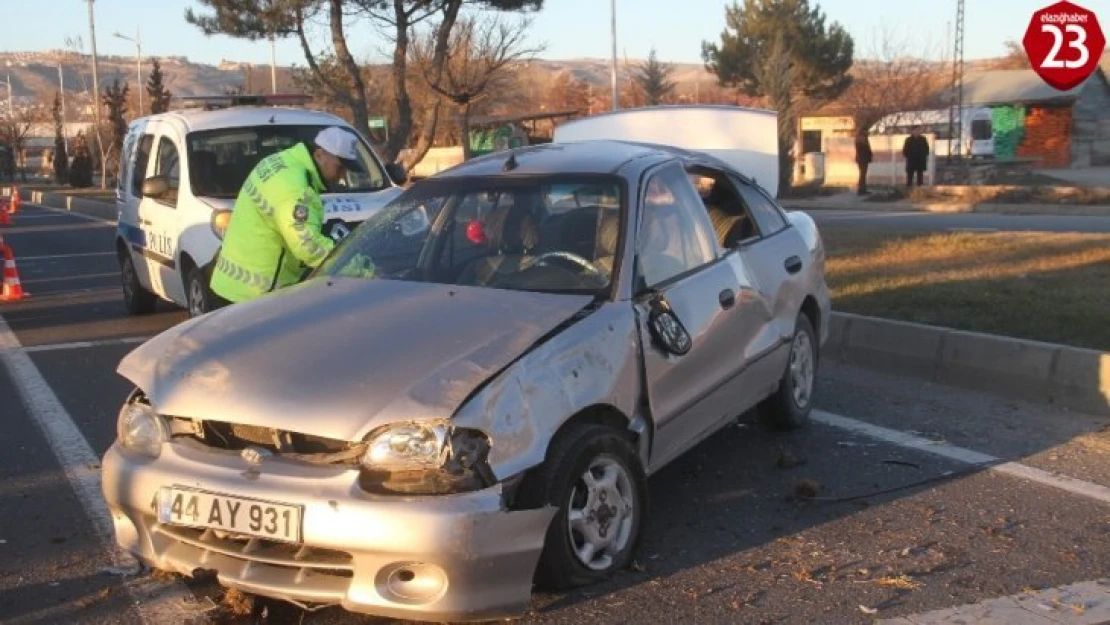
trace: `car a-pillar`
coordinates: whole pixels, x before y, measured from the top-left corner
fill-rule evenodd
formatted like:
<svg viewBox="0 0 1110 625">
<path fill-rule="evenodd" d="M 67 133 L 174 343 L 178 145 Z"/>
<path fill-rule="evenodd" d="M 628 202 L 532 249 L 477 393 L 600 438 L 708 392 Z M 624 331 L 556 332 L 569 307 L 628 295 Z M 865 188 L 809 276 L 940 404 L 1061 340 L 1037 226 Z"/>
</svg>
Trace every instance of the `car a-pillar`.
<svg viewBox="0 0 1110 625">
<path fill-rule="evenodd" d="M 627 567 L 638 547 L 649 506 L 647 479 L 640 452 L 641 435 L 630 429 L 630 420 L 612 406 L 593 406 L 568 419 L 553 435 L 542 463 L 526 471 L 511 497 L 512 509 L 533 509 L 549 506 L 558 508 L 548 528 L 534 580 L 540 588 L 562 590 L 598 582 Z"/>
</svg>

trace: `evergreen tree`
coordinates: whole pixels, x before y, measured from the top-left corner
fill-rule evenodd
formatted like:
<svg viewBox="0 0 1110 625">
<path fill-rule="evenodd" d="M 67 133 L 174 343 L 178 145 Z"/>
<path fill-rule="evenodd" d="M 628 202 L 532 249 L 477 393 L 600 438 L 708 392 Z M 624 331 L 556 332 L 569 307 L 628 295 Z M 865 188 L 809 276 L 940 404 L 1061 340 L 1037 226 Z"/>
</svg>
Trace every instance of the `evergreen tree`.
<svg viewBox="0 0 1110 625">
<path fill-rule="evenodd" d="M 151 103 L 151 113 L 154 114 L 166 112 L 169 108 L 169 105 L 172 95 L 171 91 L 167 90 L 163 82 L 164 78 L 157 58 L 152 58 L 152 70 L 147 82 L 146 89 L 148 95 Z"/>
<path fill-rule="evenodd" d="M 112 85 L 105 90 L 102 101 L 103 105 L 108 108 L 108 123 L 111 130 L 108 154 L 109 171 L 114 175 L 119 175 L 119 155 L 127 130 L 127 121 L 125 117 L 127 110 L 127 100 L 130 86 L 126 82 L 120 87 L 119 80 L 115 78 Z"/>
<path fill-rule="evenodd" d="M 52 111 L 55 128 L 55 144 L 53 169 L 56 183 L 61 184 L 65 184 L 68 179 L 68 156 L 67 152 L 62 119 L 62 112 L 61 93 L 57 93 L 52 107 Z"/>
<path fill-rule="evenodd" d="M 673 67 L 658 60 L 654 46 L 649 53 L 648 60 L 636 70 L 633 79 L 644 95 L 648 105 L 653 106 L 661 104 L 673 94 L 676 85 L 670 78 L 673 71 Z"/>
<path fill-rule="evenodd" d="M 726 26 L 719 43 L 702 42 L 702 55 L 707 69 L 718 77 L 719 84 L 736 88 L 744 95 L 765 98 L 779 114 L 780 189 L 788 188 L 791 178 L 795 122 L 800 107 L 807 99 L 813 102 L 826 101 L 841 95 L 851 83 L 849 72 L 853 64 L 854 44 L 852 38 L 838 22 L 826 26 L 825 17 L 818 7 L 811 8 L 809 0 L 744 0 L 742 6 L 735 2 L 726 9 Z"/>
</svg>

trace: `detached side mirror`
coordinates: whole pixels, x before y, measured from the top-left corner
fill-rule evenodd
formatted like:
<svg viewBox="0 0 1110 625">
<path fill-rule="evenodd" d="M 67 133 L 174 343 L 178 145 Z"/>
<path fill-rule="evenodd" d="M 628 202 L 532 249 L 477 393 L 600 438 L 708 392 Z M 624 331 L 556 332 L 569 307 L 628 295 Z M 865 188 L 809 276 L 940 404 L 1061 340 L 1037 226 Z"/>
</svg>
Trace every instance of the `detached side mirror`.
<svg viewBox="0 0 1110 625">
<path fill-rule="evenodd" d="M 660 346 L 664 350 L 678 356 L 684 355 L 689 352 L 692 346 L 692 341 L 690 336 L 667 301 L 661 296 L 652 301 L 649 316 L 649 325 L 652 336 Z"/>
<path fill-rule="evenodd" d="M 398 163 L 390 163 L 385 166 L 386 173 L 398 184 L 403 184 L 408 180 L 408 176 L 404 166 Z"/>
<path fill-rule="evenodd" d="M 169 190 L 169 183 L 165 176 L 156 175 L 145 179 L 142 186 L 142 192 L 145 197 L 159 198 L 166 194 Z"/>
</svg>

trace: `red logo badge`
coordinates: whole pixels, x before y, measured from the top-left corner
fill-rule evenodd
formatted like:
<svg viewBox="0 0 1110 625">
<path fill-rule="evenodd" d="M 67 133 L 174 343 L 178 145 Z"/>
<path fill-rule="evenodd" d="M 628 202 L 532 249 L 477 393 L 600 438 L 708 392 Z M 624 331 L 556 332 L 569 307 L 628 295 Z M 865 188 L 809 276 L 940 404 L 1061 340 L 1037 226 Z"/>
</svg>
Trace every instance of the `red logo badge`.
<svg viewBox="0 0 1110 625">
<path fill-rule="evenodd" d="M 1059 90 L 1069 90 L 1079 85 L 1096 70 L 1105 47 L 1105 38 L 1094 12 L 1064 0 L 1038 10 L 1033 14 L 1023 40 L 1023 45 L 1032 67 L 1045 82 Z"/>
</svg>

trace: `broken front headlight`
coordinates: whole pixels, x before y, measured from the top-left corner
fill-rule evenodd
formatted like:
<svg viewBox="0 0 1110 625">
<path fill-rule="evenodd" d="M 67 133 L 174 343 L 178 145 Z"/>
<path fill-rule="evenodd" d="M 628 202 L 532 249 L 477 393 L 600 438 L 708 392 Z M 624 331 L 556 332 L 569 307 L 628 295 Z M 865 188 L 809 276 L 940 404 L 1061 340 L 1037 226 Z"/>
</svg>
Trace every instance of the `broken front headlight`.
<svg viewBox="0 0 1110 625">
<path fill-rule="evenodd" d="M 160 454 L 162 444 L 169 441 L 170 435 L 168 424 L 150 405 L 142 401 L 132 398 L 121 408 L 117 423 L 117 434 L 121 446 L 128 450 L 156 459 Z"/>
<path fill-rule="evenodd" d="M 360 487 L 369 492 L 387 494 L 447 494 L 482 489 L 496 482 L 487 463 L 490 444 L 487 436 L 480 431 L 455 427 L 445 420 L 408 422 L 388 425 L 372 432 L 367 438 L 367 450 L 361 458 Z"/>
</svg>

